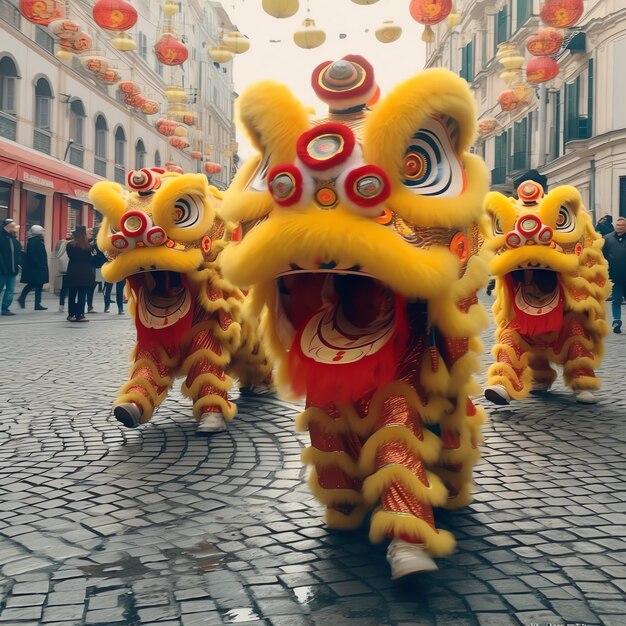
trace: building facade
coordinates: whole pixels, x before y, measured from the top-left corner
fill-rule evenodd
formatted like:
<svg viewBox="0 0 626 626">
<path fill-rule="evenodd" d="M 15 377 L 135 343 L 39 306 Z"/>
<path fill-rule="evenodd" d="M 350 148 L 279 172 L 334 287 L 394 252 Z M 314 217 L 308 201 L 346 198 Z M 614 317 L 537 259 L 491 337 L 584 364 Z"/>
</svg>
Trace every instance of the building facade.
<svg viewBox="0 0 626 626">
<path fill-rule="evenodd" d="M 222 172 L 210 176 L 210 182 L 223 189 L 229 182 L 235 160 L 233 62 L 215 64 L 207 54 L 208 48 L 219 41 L 222 32 L 235 30 L 220 2 L 181 1 L 175 24 L 189 50 L 189 59 L 180 66 L 163 66 L 156 57 L 153 48 L 163 22 L 163 3 L 140 0 L 133 2 L 139 14 L 138 22 L 129 32 L 138 44 L 137 51 L 121 52 L 111 45 L 109 36 L 94 23 L 91 13 L 93 1 L 71 0 L 67 17 L 77 21 L 94 40 L 94 48 L 118 70 L 123 80 L 132 80 L 140 86 L 143 94 L 161 104 L 161 112 L 150 117 L 126 105 L 116 85 L 106 86 L 95 81 L 75 54 L 67 60 L 58 59 L 56 39 L 47 28 L 32 24 L 19 13 L 19 0 L 0 0 L 0 219 L 11 217 L 21 224 L 21 239 L 35 222 L 45 227 L 47 249 L 53 251 L 57 241 L 79 224 L 91 227 L 100 220 L 88 202 L 88 191 L 95 182 L 103 178 L 124 182 L 127 171 L 147 166 L 163 167 L 168 161 L 176 163 L 185 171 L 202 172 L 203 162 L 169 145 L 168 139 L 156 131 L 154 121 L 165 114 L 164 88 L 171 84 L 182 86 L 188 94 L 188 105 L 197 115 L 197 124 L 188 129 L 191 146 L 222 165 Z M 51 287 L 57 287 L 58 279 L 52 266 Z"/>
<path fill-rule="evenodd" d="M 537 88 L 529 104 L 509 112 L 502 111 L 497 98 L 507 85 L 500 77 L 503 69 L 496 58 L 499 43 L 510 42 L 517 45 L 527 61 L 532 56 L 525 50 L 525 40 L 536 30 L 544 26 L 539 18 L 540 0 L 466 0 L 456 6 L 462 21 L 451 29 L 444 23 L 436 29 L 436 41 L 428 46 L 427 65 L 448 67 L 465 78 L 473 89 L 478 107 L 478 119 L 496 118 L 497 124 L 493 130 L 478 137 L 474 150 L 485 159 L 491 171 L 493 189 L 513 194 L 512 180 L 528 169 L 537 169 L 548 177 L 548 185 L 571 184 L 578 188 L 594 220 L 606 214 L 626 216 L 626 84 L 619 69 L 626 56 L 626 3 L 622 0 L 586 0 L 581 20 L 566 32 L 564 43 L 555 57 L 560 68 L 559 76 Z"/>
</svg>

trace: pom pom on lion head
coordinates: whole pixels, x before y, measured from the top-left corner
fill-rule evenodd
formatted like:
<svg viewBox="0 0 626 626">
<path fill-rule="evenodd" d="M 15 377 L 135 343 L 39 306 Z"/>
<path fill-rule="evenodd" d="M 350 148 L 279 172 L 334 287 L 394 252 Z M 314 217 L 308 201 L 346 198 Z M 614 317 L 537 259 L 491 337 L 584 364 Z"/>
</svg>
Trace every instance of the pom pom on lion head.
<svg viewBox="0 0 626 626">
<path fill-rule="evenodd" d="M 355 399 L 377 376 L 381 385 L 390 377 L 415 322 L 407 319 L 407 303 L 427 303 L 426 324 L 448 335 L 468 338 L 486 321 L 478 306 L 458 307 L 458 302 L 473 295 L 486 279 L 486 264 L 477 257 L 483 200 L 488 187 L 488 175 L 482 160 L 468 151 L 475 135 L 475 106 L 466 82 L 444 69 L 428 69 L 399 85 L 369 110 L 366 104 L 378 90 L 370 64 L 360 56 L 350 55 L 338 61 L 323 63 L 313 72 L 312 85 L 318 96 L 329 105 L 329 114 L 313 119 L 286 86 L 265 80 L 246 89 L 238 101 L 239 118 L 259 154 L 244 164 L 225 195 L 222 207 L 225 218 L 240 225 L 221 258 L 224 277 L 241 287 L 254 286 L 258 306 L 268 308 L 266 333 L 280 365 L 279 382 L 311 397 L 315 385 L 329 389 L 338 377 L 343 381 L 335 400 Z M 306 359 L 318 366 L 305 382 L 295 380 Z"/>
</svg>

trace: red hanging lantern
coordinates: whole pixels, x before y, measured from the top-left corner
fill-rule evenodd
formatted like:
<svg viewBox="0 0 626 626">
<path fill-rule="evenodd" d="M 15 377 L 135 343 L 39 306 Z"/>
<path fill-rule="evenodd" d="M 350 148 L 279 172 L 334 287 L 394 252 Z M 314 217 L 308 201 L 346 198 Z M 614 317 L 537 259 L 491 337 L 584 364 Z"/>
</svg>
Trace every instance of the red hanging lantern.
<svg viewBox="0 0 626 626">
<path fill-rule="evenodd" d="M 563 44 L 564 38 L 560 31 L 554 28 L 548 27 L 549 28 L 539 29 L 526 40 L 526 47 L 529 53 L 534 56 L 551 56 L 557 53 Z"/>
<path fill-rule="evenodd" d="M 576 24 L 580 19 L 584 11 L 583 0 L 546 0 L 540 9 L 540 19 L 547 25 L 556 28 L 568 28 Z"/>
<path fill-rule="evenodd" d="M 19 5 L 20 12 L 26 20 L 38 25 L 47 25 L 56 20 L 63 18 L 64 14 L 64 9 L 63 2 L 55 0 L 20 0 Z"/>
<path fill-rule="evenodd" d="M 129 94 L 124 97 L 124 102 L 128 105 L 134 108 L 141 108 L 146 101 L 146 97 L 139 93 L 136 94 Z"/>
<path fill-rule="evenodd" d="M 182 168 L 178 163 L 169 161 L 164 164 L 164 169 L 169 172 L 173 172 L 182 174 L 185 172 Z"/>
<path fill-rule="evenodd" d="M 201 160 L 202 158 L 202 152 L 195 150 L 190 152 L 190 157 L 197 160 Z"/>
<path fill-rule="evenodd" d="M 221 172 L 222 168 L 222 167 L 219 163 L 211 162 L 206 162 L 204 165 L 205 172 L 208 174 L 213 174 Z"/>
<path fill-rule="evenodd" d="M 89 55 L 87 56 L 81 57 L 84 66 L 86 70 L 90 72 L 95 74 L 99 74 L 105 71 L 109 68 L 109 61 L 105 58 L 101 56 L 95 55 Z"/>
<path fill-rule="evenodd" d="M 434 35 L 431 26 L 443 21 L 451 12 L 452 8 L 452 0 L 411 0 L 409 7 L 410 14 L 414 20 L 426 27 L 422 36 L 422 40 L 426 42 L 430 42 L 434 41 Z"/>
<path fill-rule="evenodd" d="M 86 33 L 81 31 L 77 36 L 69 39 L 65 38 L 60 38 L 58 42 L 60 47 L 69 52 L 84 52 L 91 49 L 92 45 L 92 38 Z"/>
<path fill-rule="evenodd" d="M 478 129 L 480 135 L 484 135 L 488 134 L 492 132 L 496 129 L 498 125 L 498 121 L 494 118 L 486 118 L 478 121 Z"/>
<path fill-rule="evenodd" d="M 196 124 L 197 120 L 197 116 L 194 112 L 189 112 L 182 115 L 182 122 L 187 125 L 190 126 Z"/>
<path fill-rule="evenodd" d="M 154 52 L 158 59 L 162 64 L 170 66 L 179 65 L 186 61 L 189 53 L 187 47 L 174 35 L 170 33 L 164 33 L 154 45 Z"/>
<path fill-rule="evenodd" d="M 161 134 L 168 137 L 173 136 L 176 128 L 178 127 L 177 123 L 170 120 L 163 118 L 159 118 L 155 124 L 156 130 Z"/>
<path fill-rule="evenodd" d="M 121 74 L 117 71 L 112 69 L 108 69 L 100 73 L 95 75 L 95 79 L 99 82 L 108 85 L 113 85 L 121 79 Z"/>
<path fill-rule="evenodd" d="M 497 100 L 501 107 L 502 111 L 511 111 L 516 109 L 519 105 L 516 98 L 514 89 L 506 89 L 500 93 Z"/>
<path fill-rule="evenodd" d="M 134 95 L 140 93 L 140 88 L 134 81 L 128 80 L 123 80 L 118 85 L 118 90 L 126 95 Z"/>
<path fill-rule="evenodd" d="M 136 9 L 130 4 L 124 0 L 98 0 L 92 9 L 93 18 L 97 25 L 106 30 L 115 31 L 123 31 L 128 29 L 136 24 L 138 16 Z"/>
<path fill-rule="evenodd" d="M 555 78 L 559 73 L 559 67 L 556 61 L 550 57 L 541 56 L 539 57 L 532 57 L 528 62 L 526 66 L 526 77 L 528 82 L 534 84 L 545 82 Z"/>
<path fill-rule="evenodd" d="M 189 141 L 183 137 L 174 136 L 169 138 L 169 142 L 171 146 L 176 148 L 182 150 L 189 147 Z"/>
<path fill-rule="evenodd" d="M 160 109 L 159 103 L 153 100 L 146 100 L 146 102 L 141 106 L 141 110 L 144 114 L 149 115 L 153 115 L 158 113 Z"/>
</svg>

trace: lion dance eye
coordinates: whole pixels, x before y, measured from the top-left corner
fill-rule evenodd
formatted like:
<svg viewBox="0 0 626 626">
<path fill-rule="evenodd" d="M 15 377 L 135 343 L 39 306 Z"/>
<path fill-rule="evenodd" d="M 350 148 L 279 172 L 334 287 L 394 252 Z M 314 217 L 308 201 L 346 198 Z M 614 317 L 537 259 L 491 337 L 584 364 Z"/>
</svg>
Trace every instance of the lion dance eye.
<svg viewBox="0 0 626 626">
<path fill-rule="evenodd" d="M 559 232 L 571 232 L 575 230 L 576 224 L 576 220 L 574 215 L 570 207 L 566 205 L 562 205 L 559 210 L 556 222 L 556 227 Z"/>
<path fill-rule="evenodd" d="M 291 206 L 298 203 L 302 197 L 303 187 L 303 179 L 302 174 L 296 166 L 289 164 L 284 164 L 273 167 L 268 174 L 268 182 L 269 190 L 275 202 L 281 206 Z"/>
<path fill-rule="evenodd" d="M 492 222 L 492 229 L 494 234 L 497 235 L 501 235 L 503 234 L 503 230 L 500 221 L 498 217 L 494 216 Z"/>
<path fill-rule="evenodd" d="M 182 228 L 187 228 L 196 225 L 200 219 L 201 213 L 201 201 L 193 196 L 189 195 L 185 195 L 176 200 L 173 211 L 173 221 L 176 226 Z"/>
<path fill-rule="evenodd" d="M 130 189 L 142 193 L 152 192 L 159 188 L 161 184 L 161 179 L 156 173 L 147 168 L 143 168 L 140 170 L 131 170 L 127 176 L 127 184 Z"/>
</svg>

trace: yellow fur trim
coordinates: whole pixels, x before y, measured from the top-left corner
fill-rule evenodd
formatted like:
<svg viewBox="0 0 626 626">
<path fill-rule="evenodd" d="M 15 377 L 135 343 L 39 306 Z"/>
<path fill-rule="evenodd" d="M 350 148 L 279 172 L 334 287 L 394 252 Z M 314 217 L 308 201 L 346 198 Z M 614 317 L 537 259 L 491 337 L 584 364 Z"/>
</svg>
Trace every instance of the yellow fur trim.
<svg viewBox="0 0 626 626">
<path fill-rule="evenodd" d="M 408 514 L 396 513 L 378 509 L 372 514 L 369 537 L 372 543 L 379 543 L 388 537 L 412 536 L 417 541 L 424 544 L 430 555 L 436 557 L 446 556 L 454 552 L 456 543 L 452 534 L 447 531 L 434 529 L 425 521 Z"/>
<path fill-rule="evenodd" d="M 343 451 L 323 451 L 313 447 L 308 447 L 303 450 L 301 454 L 301 459 L 304 464 L 311 465 L 321 468 L 336 467 L 340 469 L 350 477 L 360 477 L 360 472 L 357 463 L 350 455 Z"/>
<path fill-rule="evenodd" d="M 181 374 L 187 374 L 193 365 L 205 359 L 210 363 L 223 369 L 226 367 L 230 360 L 230 355 L 226 350 L 220 355 L 209 349 L 202 349 L 194 352 L 187 357 L 181 366 L 179 370 Z"/>
<path fill-rule="evenodd" d="M 317 473 L 313 468 L 309 475 L 308 482 L 311 492 L 318 501 L 327 506 L 334 505 L 340 505 L 344 503 L 352 504 L 358 506 L 362 506 L 364 502 L 360 492 L 350 489 L 327 489 L 320 486 L 318 480 Z"/>
<path fill-rule="evenodd" d="M 253 285 L 264 281 L 267 276 L 275 276 L 289 269 L 292 262 L 304 268 L 316 267 L 320 259 L 324 262 L 333 261 L 346 267 L 360 265 L 364 274 L 371 274 L 398 293 L 410 298 L 428 299 L 444 293 L 450 284 L 457 280 L 460 260 L 446 248 L 434 246 L 426 251 L 402 242 L 394 231 L 372 220 L 341 209 L 322 211 L 312 208 L 299 212 L 296 221 L 292 212 L 277 210 L 247 234 L 245 238 L 234 246 L 225 249 L 220 258 L 224 276 L 239 286 Z M 263 263 L 249 261 L 263 258 Z"/>
<path fill-rule="evenodd" d="M 444 393 L 447 389 L 450 382 L 450 373 L 443 358 L 437 349 L 435 357 L 437 361 L 437 369 L 433 371 L 430 348 L 423 353 L 422 360 L 420 367 L 420 382 L 426 391 L 433 393 Z"/>
<path fill-rule="evenodd" d="M 98 245 L 101 249 L 108 244 L 108 235 L 111 226 L 116 230 L 120 230 L 120 219 L 126 210 L 126 203 L 125 192 L 120 184 L 109 181 L 100 181 L 92 186 L 88 194 L 90 202 L 94 205 L 94 208 L 104 216 L 107 228 L 104 228 L 104 223 L 98 233 Z"/>
<path fill-rule="evenodd" d="M 153 404 L 157 405 L 160 403 L 167 393 L 167 387 L 160 395 L 156 390 L 153 383 L 141 377 L 135 377 L 126 382 L 120 389 L 118 393 L 120 394 L 125 394 L 135 387 L 139 387 L 145 390 L 146 394 Z"/>
<path fill-rule="evenodd" d="M 575 391 L 582 390 L 598 390 L 601 386 L 601 381 L 596 377 L 586 376 L 572 377 L 569 371 L 564 371 L 564 383 L 570 388 Z"/>
<path fill-rule="evenodd" d="M 513 380 L 517 385 L 518 378 L 510 365 L 506 363 L 494 363 L 489 367 L 487 375 L 488 379 L 488 386 L 495 385 L 503 385 L 512 399 L 519 400 L 527 397 L 532 389 L 532 371 L 528 368 L 524 369 L 521 376 L 522 387 L 518 391 L 513 385 Z"/>
<path fill-rule="evenodd" d="M 394 464 L 385 466 L 378 470 L 364 481 L 362 490 L 363 496 L 366 502 L 373 504 L 380 498 L 382 493 L 393 483 L 400 483 L 414 495 L 420 502 L 424 502 L 434 506 L 441 506 L 446 499 L 448 494 L 447 489 L 436 475 L 429 471 L 425 472 L 429 482 L 428 486 L 424 485 L 412 472 L 403 466 Z"/>
<path fill-rule="evenodd" d="M 209 372 L 205 372 L 197 376 L 189 387 L 185 381 L 181 388 L 183 394 L 193 399 L 198 397 L 202 386 L 206 384 L 222 391 L 229 391 L 232 387 L 232 379 L 227 375 L 223 381 L 214 374 Z"/>
<path fill-rule="evenodd" d="M 359 457 L 360 474 L 365 475 L 371 474 L 375 469 L 376 456 L 380 447 L 386 443 L 395 442 L 403 443 L 409 452 L 418 457 L 425 463 L 434 463 L 438 458 L 441 448 L 441 443 L 438 437 L 427 429 L 423 431 L 424 440 L 420 441 L 409 429 L 402 425 L 390 425 L 383 427 L 371 435 L 362 447 Z"/>
<path fill-rule="evenodd" d="M 197 399 L 194 403 L 193 408 L 193 415 L 196 420 L 200 420 L 205 408 L 215 406 L 219 407 L 224 418 L 228 422 L 232 420 L 236 414 L 237 410 L 236 406 L 230 403 L 222 397 L 216 394 L 210 394 Z"/>
<path fill-rule="evenodd" d="M 171 386 L 173 379 L 171 376 L 166 375 L 162 376 L 159 371 L 155 363 L 151 359 L 142 358 L 132 363 L 130 370 L 131 380 L 136 375 L 133 373 L 142 368 L 148 368 L 152 374 L 153 380 L 158 386 Z"/>
</svg>

